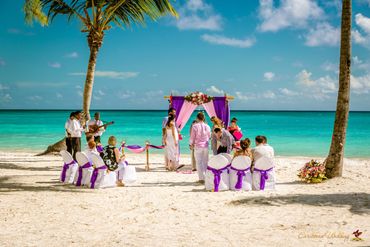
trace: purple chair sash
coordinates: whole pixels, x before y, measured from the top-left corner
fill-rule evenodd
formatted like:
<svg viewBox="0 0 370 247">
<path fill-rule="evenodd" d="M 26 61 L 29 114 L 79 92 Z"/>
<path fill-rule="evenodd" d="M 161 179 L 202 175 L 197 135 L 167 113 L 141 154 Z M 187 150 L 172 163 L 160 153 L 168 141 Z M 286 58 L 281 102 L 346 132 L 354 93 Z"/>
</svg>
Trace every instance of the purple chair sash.
<svg viewBox="0 0 370 247">
<path fill-rule="evenodd" d="M 99 153 L 102 153 L 104 150 L 102 146 L 98 145 L 96 148 Z"/>
<path fill-rule="evenodd" d="M 260 177 L 261 175 L 260 182 L 260 190 L 264 190 L 265 186 L 265 183 L 268 178 L 268 172 L 272 171 L 273 169 L 273 167 L 270 168 L 266 170 L 262 170 L 255 168 L 254 167 L 254 171 L 260 172 Z"/>
<path fill-rule="evenodd" d="M 228 169 L 229 166 L 230 168 L 230 164 L 220 169 L 217 169 L 207 166 L 207 170 L 210 170 L 214 175 L 214 191 L 217 192 L 219 191 L 219 186 L 221 178 L 221 176 L 222 172 Z"/>
<path fill-rule="evenodd" d="M 242 170 L 234 168 L 235 167 L 231 167 L 231 170 L 237 171 L 237 174 L 238 178 L 237 182 L 235 186 L 235 189 L 239 189 L 238 190 L 242 188 L 242 184 L 243 178 L 246 174 L 245 172 L 251 169 L 250 168 L 250 167 L 247 168 Z"/>
<path fill-rule="evenodd" d="M 92 164 L 89 162 L 88 162 L 82 166 L 79 166 L 78 173 L 78 178 L 76 184 L 76 186 L 81 186 L 82 177 L 83 173 L 83 169 L 87 168 L 92 167 Z"/>
<path fill-rule="evenodd" d="M 99 172 L 99 170 L 104 170 L 108 168 L 105 166 L 100 166 L 102 167 L 94 168 L 91 179 L 91 188 L 94 189 L 96 180 Z"/>
<path fill-rule="evenodd" d="M 62 170 L 61 177 L 61 181 L 64 182 L 65 182 L 66 174 L 66 173 L 69 168 L 69 166 L 74 164 L 76 163 L 74 160 L 69 163 L 64 163 Z"/>
</svg>

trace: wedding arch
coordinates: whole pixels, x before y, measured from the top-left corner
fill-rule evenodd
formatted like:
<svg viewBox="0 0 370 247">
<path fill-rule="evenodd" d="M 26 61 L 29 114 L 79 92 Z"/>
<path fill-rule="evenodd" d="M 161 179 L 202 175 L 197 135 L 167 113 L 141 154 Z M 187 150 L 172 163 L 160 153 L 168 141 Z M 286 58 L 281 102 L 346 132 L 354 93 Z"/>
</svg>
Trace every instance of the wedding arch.
<svg viewBox="0 0 370 247">
<path fill-rule="evenodd" d="M 230 117 L 230 113 L 229 100 L 233 100 L 233 96 L 229 96 L 213 97 L 208 95 L 201 92 L 194 92 L 184 96 L 165 96 L 165 98 L 169 100 L 169 107 L 173 107 L 176 111 L 176 123 L 180 131 L 181 131 L 186 124 L 189 119 L 198 106 L 202 106 L 210 117 L 215 116 L 222 120 L 226 127 L 229 125 Z"/>
</svg>

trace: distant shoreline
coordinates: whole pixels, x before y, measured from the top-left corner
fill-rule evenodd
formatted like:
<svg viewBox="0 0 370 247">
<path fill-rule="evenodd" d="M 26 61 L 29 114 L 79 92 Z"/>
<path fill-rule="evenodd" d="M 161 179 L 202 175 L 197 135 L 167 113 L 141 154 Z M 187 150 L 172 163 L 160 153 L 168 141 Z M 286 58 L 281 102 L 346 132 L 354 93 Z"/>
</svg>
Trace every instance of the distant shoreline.
<svg viewBox="0 0 370 247">
<path fill-rule="evenodd" d="M 335 113 L 335 110 L 241 110 L 235 109 L 237 110 L 231 110 L 231 112 L 294 112 L 308 112 L 306 113 L 313 112 L 317 113 L 322 112 L 326 113 L 330 112 Z M 143 111 L 161 112 L 165 112 L 167 110 L 165 109 L 90 109 L 90 112 L 99 111 L 103 111 L 110 112 L 115 111 L 122 112 Z M 46 111 L 44 112 L 51 111 L 74 111 L 77 109 L 0 109 L 0 111 L 20 111 L 18 112 L 24 111 L 28 112 L 35 111 Z M 352 110 L 349 112 L 360 113 L 370 113 L 370 110 L 366 111 L 356 110 Z"/>
</svg>

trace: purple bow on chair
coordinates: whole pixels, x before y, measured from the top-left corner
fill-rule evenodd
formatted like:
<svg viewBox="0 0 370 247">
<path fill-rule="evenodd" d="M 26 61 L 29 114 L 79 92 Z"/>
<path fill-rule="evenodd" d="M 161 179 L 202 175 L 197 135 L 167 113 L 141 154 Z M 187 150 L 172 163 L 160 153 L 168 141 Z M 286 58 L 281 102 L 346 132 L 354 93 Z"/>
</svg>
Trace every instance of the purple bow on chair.
<svg viewBox="0 0 370 247">
<path fill-rule="evenodd" d="M 255 168 L 254 167 L 254 171 L 260 172 L 261 177 L 260 180 L 260 190 L 264 190 L 265 186 L 265 183 L 268 178 L 268 172 L 272 171 L 273 169 L 273 167 L 270 168 L 266 170 L 262 170 Z"/>
<path fill-rule="evenodd" d="M 82 166 L 79 167 L 78 172 L 78 178 L 76 184 L 76 186 L 81 186 L 82 177 L 83 173 L 83 169 L 87 168 L 92 167 L 92 164 L 89 162 L 88 162 Z"/>
<path fill-rule="evenodd" d="M 247 168 L 242 170 L 234 168 L 235 167 L 231 167 L 232 170 L 237 171 L 237 174 L 238 178 L 237 182 L 235 186 L 235 189 L 239 189 L 238 190 L 242 188 L 242 184 L 243 178 L 246 174 L 246 171 L 250 170 L 250 167 Z"/>
<path fill-rule="evenodd" d="M 227 170 L 230 165 L 228 165 L 223 168 L 219 169 L 217 169 L 207 166 L 207 170 L 210 170 L 214 175 L 214 192 L 218 192 L 219 190 L 219 186 L 221 178 L 221 175 L 224 170 Z"/>
<path fill-rule="evenodd" d="M 104 170 L 108 168 L 105 166 L 100 166 L 102 167 L 94 168 L 91 179 L 91 188 L 94 189 L 96 180 L 98 176 L 99 170 Z"/>
<path fill-rule="evenodd" d="M 74 160 L 69 163 L 64 163 L 61 175 L 61 181 L 64 182 L 65 182 L 66 174 L 66 173 L 69 168 L 69 166 L 74 164 L 76 163 Z"/>
</svg>

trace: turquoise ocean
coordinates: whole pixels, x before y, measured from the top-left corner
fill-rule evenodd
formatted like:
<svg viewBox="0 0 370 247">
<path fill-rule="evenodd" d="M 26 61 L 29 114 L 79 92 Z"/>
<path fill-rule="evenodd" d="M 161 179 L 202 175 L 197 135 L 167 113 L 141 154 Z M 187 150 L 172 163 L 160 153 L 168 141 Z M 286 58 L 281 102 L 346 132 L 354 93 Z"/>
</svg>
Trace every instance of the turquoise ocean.
<svg viewBox="0 0 370 247">
<path fill-rule="evenodd" d="M 276 156 L 316 156 L 323 157 L 327 155 L 330 144 L 334 120 L 334 112 L 302 112 L 280 111 L 232 111 L 230 116 L 238 118 L 238 124 L 242 129 L 244 136 L 253 140 L 256 135 L 263 135 L 267 136 L 269 144 L 275 148 Z M 61 110 L 0 110 L 0 150 L 35 151 L 45 150 L 47 146 L 63 138 L 64 134 L 64 124 L 71 111 Z M 161 145 L 161 125 L 163 117 L 166 116 L 166 111 L 115 111 L 101 110 L 101 117 L 104 122 L 112 121 L 116 123 L 108 127 L 102 139 L 104 145 L 111 134 L 115 136 L 120 140 L 125 140 L 128 145 L 136 144 L 143 145 L 147 139 L 154 145 Z M 347 157 L 370 157 L 370 112 L 350 112 L 349 123 L 347 134 L 347 141 L 345 151 Z M 181 153 L 189 153 L 188 144 L 190 120 L 182 131 L 184 138 L 181 142 Z M 195 119 L 196 111 L 190 119 Z M 161 150 L 151 150 L 157 154 Z M 86 143 L 83 137 L 83 145 Z M 91 111 L 92 115 L 96 111 Z"/>
</svg>

